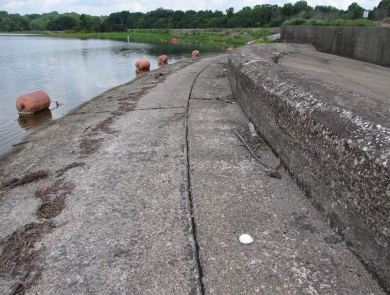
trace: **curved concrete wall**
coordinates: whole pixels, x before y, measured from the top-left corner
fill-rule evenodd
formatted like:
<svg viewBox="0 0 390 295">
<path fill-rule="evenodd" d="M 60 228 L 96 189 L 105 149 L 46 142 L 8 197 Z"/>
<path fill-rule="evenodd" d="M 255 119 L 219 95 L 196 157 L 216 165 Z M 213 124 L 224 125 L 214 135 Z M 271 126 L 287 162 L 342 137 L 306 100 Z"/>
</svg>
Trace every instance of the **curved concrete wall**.
<svg viewBox="0 0 390 295">
<path fill-rule="evenodd" d="M 283 26 L 281 30 L 281 41 L 287 43 L 298 43 L 311 44 L 319 51 L 338 55 L 367 62 L 390 67 L 390 28 L 384 27 L 359 27 L 319 26 Z"/>
<path fill-rule="evenodd" d="M 385 291 L 390 293 L 390 181 L 390 131 L 388 118 L 383 126 L 366 119 L 364 109 L 359 109 L 355 102 L 344 101 L 342 106 L 330 97 L 343 98 L 338 89 L 332 89 L 323 83 L 317 83 L 312 79 L 290 71 L 277 63 L 284 56 L 289 54 L 315 50 L 311 45 L 291 44 L 244 45 L 229 54 L 229 69 L 228 74 L 232 91 L 245 113 L 281 160 L 283 164 L 331 226 L 341 235 L 352 250 L 378 279 Z M 353 108 L 347 108 L 349 102 Z"/>
</svg>

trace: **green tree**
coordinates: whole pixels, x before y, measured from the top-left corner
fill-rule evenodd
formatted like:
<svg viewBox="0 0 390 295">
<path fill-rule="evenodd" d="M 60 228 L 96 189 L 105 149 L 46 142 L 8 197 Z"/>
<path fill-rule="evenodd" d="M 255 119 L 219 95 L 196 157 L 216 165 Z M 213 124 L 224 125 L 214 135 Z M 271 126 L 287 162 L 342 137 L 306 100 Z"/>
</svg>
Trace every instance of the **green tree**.
<svg viewBox="0 0 390 295">
<path fill-rule="evenodd" d="M 79 20 L 78 26 L 78 30 L 90 30 L 89 16 L 88 16 L 85 14 L 81 14 Z"/>
<path fill-rule="evenodd" d="M 347 15 L 348 19 L 358 19 L 363 17 L 363 15 L 364 9 L 355 2 L 352 3 L 352 4 L 348 6 Z"/>
<path fill-rule="evenodd" d="M 135 13 L 130 13 L 130 14 L 127 20 L 127 28 L 132 29 L 138 28 L 137 27 L 138 20 L 145 16 L 143 13 L 139 12 Z"/>
<path fill-rule="evenodd" d="M 297 1 L 293 6 L 293 14 L 295 15 L 300 13 L 303 12 L 309 13 L 312 9 L 312 7 L 308 5 L 306 1 L 302 0 L 301 1 Z"/>
<path fill-rule="evenodd" d="M 76 20 L 73 18 L 69 16 L 65 16 L 61 15 L 60 16 L 52 20 L 48 23 L 47 27 L 49 30 L 60 31 L 70 30 L 75 28 L 77 24 Z"/>
<path fill-rule="evenodd" d="M 327 20 L 334 20 L 340 18 L 341 18 L 342 12 L 335 7 L 331 6 L 316 5 L 314 9 L 311 17 L 314 19 Z"/>
<path fill-rule="evenodd" d="M 374 8 L 374 10 L 370 12 L 369 17 L 369 19 L 376 20 L 382 20 L 385 18 L 390 16 L 390 0 L 383 0 L 379 2 L 378 6 Z"/>
<path fill-rule="evenodd" d="M 285 3 L 281 9 L 282 16 L 286 18 L 290 18 L 294 13 L 294 11 L 293 4 L 289 3 Z"/>
<path fill-rule="evenodd" d="M 255 26 L 251 23 L 252 15 L 252 9 L 249 7 L 244 7 L 242 10 L 237 12 L 234 19 L 235 19 L 235 23 L 234 23 L 236 27 L 242 27 L 244 28 L 251 27 Z"/>
<path fill-rule="evenodd" d="M 232 7 L 228 8 L 230 9 L 226 9 L 226 13 L 228 18 L 232 18 L 234 14 L 234 8 Z"/>
<path fill-rule="evenodd" d="M 42 18 L 35 18 L 37 19 L 33 19 L 29 24 L 29 29 L 32 31 L 42 31 L 47 30 L 47 26 L 49 21 L 46 21 Z"/>
</svg>

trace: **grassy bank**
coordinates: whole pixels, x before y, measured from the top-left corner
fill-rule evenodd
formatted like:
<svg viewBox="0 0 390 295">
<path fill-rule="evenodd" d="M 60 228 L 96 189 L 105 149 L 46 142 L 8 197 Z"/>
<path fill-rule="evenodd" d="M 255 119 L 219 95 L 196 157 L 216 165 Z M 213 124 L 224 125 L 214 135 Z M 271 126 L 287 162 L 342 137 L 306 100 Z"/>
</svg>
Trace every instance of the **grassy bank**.
<svg viewBox="0 0 390 295">
<path fill-rule="evenodd" d="M 262 39 L 268 36 L 276 33 L 276 29 L 272 30 L 266 29 L 177 29 L 173 30 L 163 29 L 152 29 L 150 30 L 145 29 L 141 30 L 130 30 L 126 32 L 106 32 L 102 33 L 98 32 L 78 32 L 74 31 L 60 32 L 53 34 L 47 34 L 48 36 L 78 38 L 86 39 L 91 38 L 97 38 L 121 40 L 127 40 L 128 37 L 130 41 L 135 42 L 160 41 L 167 42 L 175 37 L 178 41 L 207 43 L 212 43 L 228 47 L 237 47 L 245 44 L 250 41 Z M 279 42 L 277 40 L 271 42 Z M 271 41 L 263 41 L 267 43 Z"/>
</svg>

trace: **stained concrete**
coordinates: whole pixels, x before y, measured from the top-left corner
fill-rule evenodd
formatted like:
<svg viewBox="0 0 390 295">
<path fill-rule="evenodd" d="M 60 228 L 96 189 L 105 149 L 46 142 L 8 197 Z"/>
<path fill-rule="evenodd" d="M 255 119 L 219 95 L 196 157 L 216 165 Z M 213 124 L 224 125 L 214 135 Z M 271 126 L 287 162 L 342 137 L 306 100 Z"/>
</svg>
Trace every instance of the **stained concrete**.
<svg viewBox="0 0 390 295">
<path fill-rule="evenodd" d="M 389 69 L 357 61 L 339 57 L 317 52 L 313 46 L 296 44 L 265 45 L 243 46 L 233 51 L 229 57 L 229 79 L 233 92 L 247 116 L 252 119 L 258 130 L 280 158 L 286 168 L 325 219 L 345 240 L 350 248 L 378 279 L 387 292 L 390 292 L 390 253 L 389 244 L 390 174 L 389 167 L 390 159 L 389 100 L 390 84 L 386 83 L 390 73 Z M 362 72 L 353 74 L 356 69 L 367 69 Z"/>
<path fill-rule="evenodd" d="M 143 75 L 135 80 L 101 95 L 66 117 L 58 120 L 32 135 L 29 142 L 21 146 L 19 150 L 1 161 L 0 170 L 4 181 L 42 169 L 49 172 L 49 177 L 12 188 L 1 188 L 0 219 L 0 235 L 3 239 L 25 224 L 45 221 L 37 217 L 36 211 L 41 201 L 36 198 L 36 191 L 49 193 L 56 181 L 72 184 L 74 188 L 66 194 L 66 208 L 52 219 L 56 226 L 51 233 L 46 233 L 34 247 L 42 252 L 28 265 L 36 267 L 27 278 L 27 283 L 40 265 L 43 269 L 39 280 L 29 288 L 27 294 L 314 294 L 384 294 L 379 286 L 342 240 L 324 221 L 285 170 L 280 167 L 281 180 L 267 176 L 262 165 L 253 159 L 233 131 L 243 132 L 249 122 L 232 94 L 223 70 L 227 69 L 228 57 L 223 54 L 180 62 Z M 19 283 L 22 274 L 6 272 L 0 278 L 0 293 L 7 294 L 14 285 Z M 265 144 L 260 157 L 272 167 L 280 162 Z M 255 238 L 251 245 L 243 245 L 237 240 L 243 232 Z"/>
<path fill-rule="evenodd" d="M 282 26 L 281 31 L 281 41 L 285 43 L 291 43 L 312 44 L 318 50 L 322 52 L 333 54 L 382 66 L 390 67 L 390 28 L 386 27 L 370 27 L 348 26 L 310 26 L 292 25 L 290 26 Z"/>
</svg>

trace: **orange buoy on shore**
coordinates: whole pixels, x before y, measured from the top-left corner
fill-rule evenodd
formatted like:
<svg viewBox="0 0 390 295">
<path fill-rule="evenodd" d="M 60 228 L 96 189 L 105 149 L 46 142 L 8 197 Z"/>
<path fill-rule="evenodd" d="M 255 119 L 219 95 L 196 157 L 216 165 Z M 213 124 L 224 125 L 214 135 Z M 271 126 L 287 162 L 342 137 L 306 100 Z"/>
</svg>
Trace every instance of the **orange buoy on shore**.
<svg viewBox="0 0 390 295">
<path fill-rule="evenodd" d="M 23 95 L 17 98 L 16 103 L 16 107 L 19 113 L 22 114 L 32 114 L 48 108 L 50 107 L 50 98 L 46 92 L 42 91 L 36 91 L 31 93 Z"/>
<path fill-rule="evenodd" d="M 150 62 L 147 60 L 138 60 L 135 64 L 137 71 L 141 70 L 145 70 L 150 68 Z"/>
<path fill-rule="evenodd" d="M 167 63 L 168 61 L 168 56 L 166 55 L 160 55 L 158 58 L 158 63 L 160 64 Z"/>
<path fill-rule="evenodd" d="M 192 53 L 193 58 L 194 57 L 198 57 L 200 53 L 198 50 L 194 50 Z"/>
<path fill-rule="evenodd" d="M 232 48 L 230 48 L 230 47 L 226 49 L 226 52 L 229 53 L 234 49 Z"/>
</svg>

